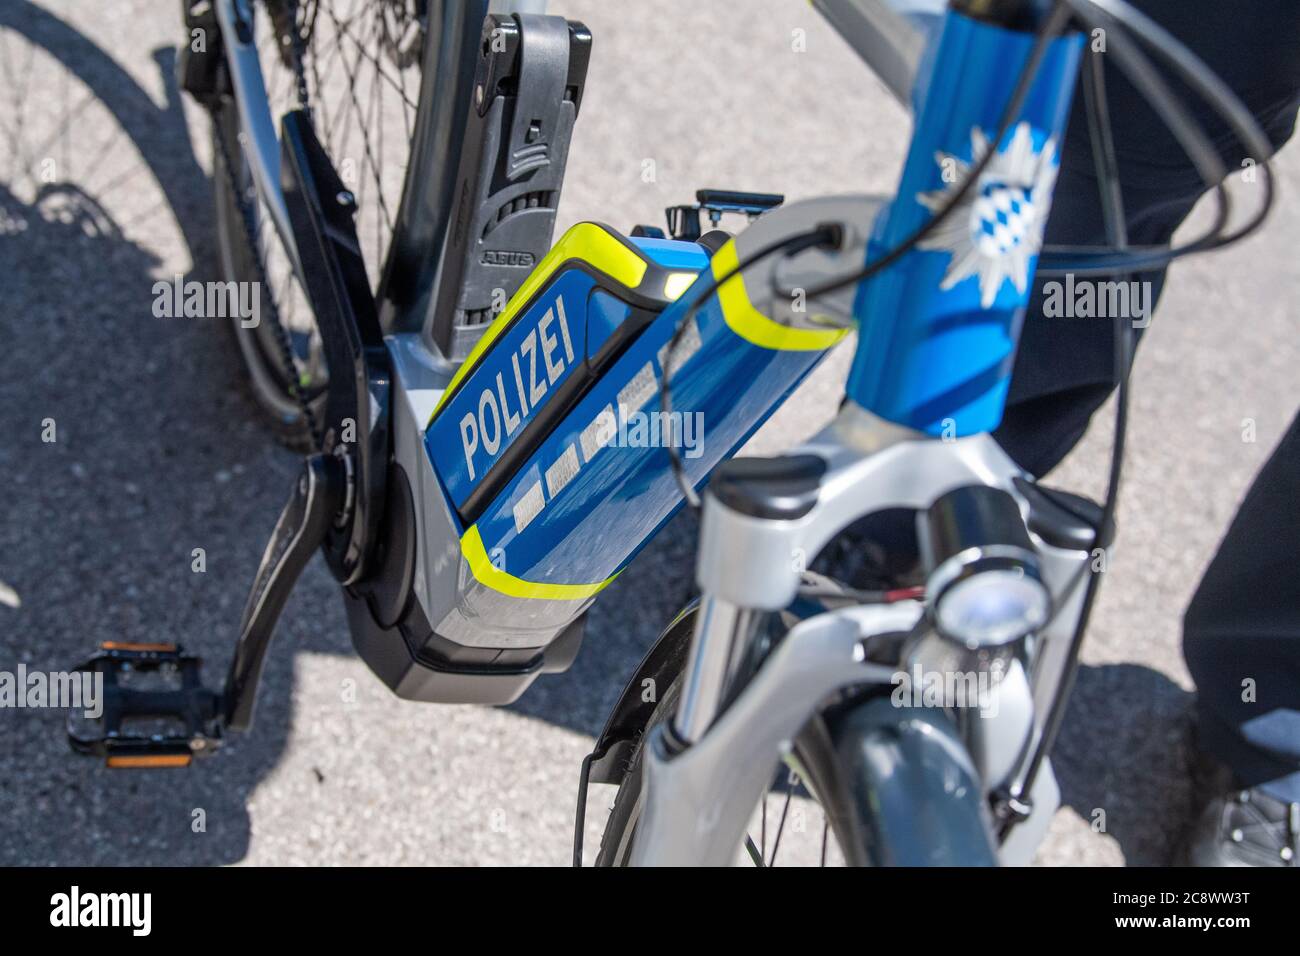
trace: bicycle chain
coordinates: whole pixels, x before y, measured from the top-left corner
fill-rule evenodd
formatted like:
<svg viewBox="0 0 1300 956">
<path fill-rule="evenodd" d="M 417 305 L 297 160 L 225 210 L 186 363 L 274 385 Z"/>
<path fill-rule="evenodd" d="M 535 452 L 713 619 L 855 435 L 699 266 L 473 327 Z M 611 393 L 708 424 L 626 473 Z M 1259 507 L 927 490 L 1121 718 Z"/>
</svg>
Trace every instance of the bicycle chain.
<svg viewBox="0 0 1300 956">
<path fill-rule="evenodd" d="M 288 0 L 288 19 L 291 37 L 290 48 L 292 56 L 292 66 L 295 76 L 299 108 L 310 114 L 309 92 L 305 73 L 304 54 L 305 39 L 303 30 L 298 23 L 299 0 Z M 314 25 L 316 11 L 313 10 L 310 22 Z"/>
</svg>

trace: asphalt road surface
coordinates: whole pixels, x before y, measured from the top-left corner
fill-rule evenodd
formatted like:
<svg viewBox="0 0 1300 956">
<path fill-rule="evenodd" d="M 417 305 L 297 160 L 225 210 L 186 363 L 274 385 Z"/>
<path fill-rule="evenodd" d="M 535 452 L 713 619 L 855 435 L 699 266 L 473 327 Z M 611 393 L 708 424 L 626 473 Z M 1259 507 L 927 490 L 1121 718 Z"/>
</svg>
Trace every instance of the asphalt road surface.
<svg viewBox="0 0 1300 956">
<path fill-rule="evenodd" d="M 0 23 L 0 519 L 0 670 L 66 668 L 103 640 L 177 640 L 210 659 L 213 679 L 224 670 L 249 581 L 298 463 L 253 422 L 230 341 L 214 320 L 154 318 L 152 284 L 162 278 L 215 279 L 207 122 L 171 79 L 179 28 L 175 3 L 4 0 Z M 0 710 L 0 864 L 164 864 L 564 864 L 568 859 L 577 768 L 619 687 L 662 624 L 690 594 L 694 528 L 686 518 L 672 525 L 595 605 L 582 657 L 568 674 L 544 678 L 516 705 L 499 709 L 421 705 L 397 700 L 353 655 L 335 586 L 319 559 L 310 566 L 286 609 L 266 674 L 255 731 L 189 771 L 112 772 L 68 754 L 58 710 Z M 1137 364 L 1119 547 L 1102 591 L 1064 733 L 1054 754 L 1065 800 L 1039 856 L 1044 864 L 1156 864 L 1171 859 L 1190 808 L 1187 778 L 1193 690 L 1179 651 L 1181 611 L 1248 483 L 1300 404 L 1294 298 L 1300 290 L 1299 152 L 1291 147 L 1278 160 L 1282 201 L 1265 234 L 1223 254 L 1178 265 Z M 744 17 L 722 0 L 652 3 L 573 1 L 551 8 L 585 20 L 596 37 L 587 94 L 572 152 L 559 225 L 590 217 L 627 229 L 705 186 L 785 192 L 788 197 L 893 189 L 909 126 L 906 115 L 805 2 L 746 2 Z M 852 346 L 843 347 L 755 439 L 754 451 L 777 452 L 809 434 L 831 417 Z M 1104 415 L 1054 479 L 1058 485 L 1100 491 L 1110 430 Z M 207 573 L 192 572 L 192 550 L 205 549 Z"/>
</svg>

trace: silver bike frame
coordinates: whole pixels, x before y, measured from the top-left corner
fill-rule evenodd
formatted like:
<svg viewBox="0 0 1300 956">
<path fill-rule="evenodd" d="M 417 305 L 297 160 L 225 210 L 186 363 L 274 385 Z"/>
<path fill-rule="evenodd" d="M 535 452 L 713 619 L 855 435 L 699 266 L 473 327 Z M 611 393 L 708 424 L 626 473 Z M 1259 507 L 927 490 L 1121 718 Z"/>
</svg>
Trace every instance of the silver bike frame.
<svg viewBox="0 0 1300 956">
<path fill-rule="evenodd" d="M 645 752 L 642 803 L 632 858 L 633 865 L 727 865 L 735 860 L 752 813 L 794 739 L 833 692 L 857 685 L 892 684 L 899 669 L 864 663 L 863 646 L 879 635 L 910 631 L 923 614 L 917 602 L 847 608 L 812 617 L 793 628 L 724 712 L 718 704 L 727 697 L 731 666 L 751 640 L 753 615 L 786 608 L 797 596 L 803 556 L 815 556 L 834 536 L 860 517 L 889 508 L 923 509 L 947 492 L 972 483 L 997 488 L 1014 495 L 1026 516 L 1029 509 L 1013 480 L 1027 477 L 987 434 L 946 442 L 898 428 L 850 403 L 828 428 L 791 454 L 813 454 L 827 464 L 815 507 L 797 521 L 745 516 L 705 494 L 696 577 L 703 595 L 673 730 L 688 746 L 675 753 L 662 726 L 655 728 Z M 1041 717 L 1056 694 L 1068 659 L 1068 646 L 1082 609 L 1083 588 L 1078 586 L 1091 552 L 1055 548 L 1031 533 L 1057 613 L 1035 639 L 1027 675 L 1017 665 L 995 689 L 998 699 L 994 717 L 972 716 L 963 729 L 966 745 L 988 793 L 1007 782 L 1042 731 Z M 1028 863 L 1060 800 L 1050 764 L 1044 763 L 1030 795 L 1031 814 L 999 849 L 1003 863 Z"/>
<path fill-rule="evenodd" d="M 948 0 L 811 0 L 812 4 L 848 43 L 902 104 L 909 105 L 912 89 L 929 39 L 940 23 Z"/>
</svg>

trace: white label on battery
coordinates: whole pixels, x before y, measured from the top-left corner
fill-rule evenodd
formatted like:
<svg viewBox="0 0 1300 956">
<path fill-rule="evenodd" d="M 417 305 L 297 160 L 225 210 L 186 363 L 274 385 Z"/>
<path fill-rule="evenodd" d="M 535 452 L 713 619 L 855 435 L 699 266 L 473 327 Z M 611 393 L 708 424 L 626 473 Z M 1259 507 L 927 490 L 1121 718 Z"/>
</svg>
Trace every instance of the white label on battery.
<svg viewBox="0 0 1300 956">
<path fill-rule="evenodd" d="M 697 320 L 693 317 L 673 351 L 671 372 L 667 364 L 669 342 L 665 344 L 659 351 L 658 356 L 660 367 L 671 374 L 675 374 L 679 370 L 698 352 L 702 345 L 702 339 Z"/>
<path fill-rule="evenodd" d="M 617 431 L 617 420 L 611 405 L 606 405 L 596 417 L 581 433 L 580 440 L 584 462 L 590 463 L 598 451 L 607 445 Z"/>
<path fill-rule="evenodd" d="M 629 412 L 639 411 L 642 407 L 658 390 L 658 383 L 651 363 L 646 363 L 636 375 L 618 394 L 618 402 L 621 414 L 626 417 Z"/>
<path fill-rule="evenodd" d="M 552 499 L 577 475 L 580 465 L 575 447 L 570 443 L 565 451 L 546 471 L 546 482 L 548 495 Z"/>
<path fill-rule="evenodd" d="M 513 507 L 514 520 L 517 533 L 522 533 L 527 526 L 543 509 L 545 501 L 540 480 L 534 482 L 528 490 Z"/>
</svg>

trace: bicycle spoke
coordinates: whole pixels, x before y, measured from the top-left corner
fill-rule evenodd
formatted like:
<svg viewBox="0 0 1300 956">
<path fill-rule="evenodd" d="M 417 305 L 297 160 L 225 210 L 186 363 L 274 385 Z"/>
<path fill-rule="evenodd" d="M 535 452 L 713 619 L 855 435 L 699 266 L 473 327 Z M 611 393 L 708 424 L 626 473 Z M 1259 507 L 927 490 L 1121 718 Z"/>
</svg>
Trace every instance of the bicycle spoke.
<svg viewBox="0 0 1300 956">
<path fill-rule="evenodd" d="M 314 55 L 315 45 L 318 38 L 313 34 L 311 39 L 312 47 L 309 68 L 312 73 L 315 89 L 319 91 L 325 87 L 322 78 L 322 68 L 327 65 L 337 51 L 337 47 L 330 47 L 327 53 L 327 59 L 322 64 L 322 58 Z M 322 137 L 324 142 L 328 143 L 332 141 L 332 134 L 334 118 L 333 114 L 327 109 L 329 99 L 319 96 L 317 105 L 317 126 L 323 130 Z"/>
<path fill-rule="evenodd" d="M 387 220 L 383 199 L 383 185 L 381 175 L 383 167 L 383 128 L 382 89 L 376 78 L 372 77 L 367 105 L 368 111 L 364 122 L 363 130 L 376 129 L 378 162 L 372 166 L 372 172 L 375 182 L 375 190 Z M 382 225 L 376 216 L 375 223 L 375 258 L 377 262 L 382 254 Z M 380 122 L 375 127 L 374 120 L 377 113 Z M 391 229 L 393 224 L 388 220 L 387 225 Z"/>
<path fill-rule="evenodd" d="M 356 57 L 349 69 L 346 54 L 340 49 L 338 60 L 348 81 L 346 89 L 347 98 L 350 102 L 350 108 L 347 102 L 339 104 L 344 116 L 353 118 L 354 122 L 344 122 L 336 152 L 337 157 L 345 157 L 355 128 L 361 124 L 361 112 L 356 93 L 356 72 L 360 64 L 361 56 Z M 364 129 L 362 134 L 364 138 Z"/>
<path fill-rule="evenodd" d="M 344 59 L 344 68 L 349 81 L 348 90 L 349 96 L 356 113 L 360 117 L 363 111 L 357 97 L 357 79 L 356 66 L 349 70 Z M 369 138 L 363 136 L 363 150 L 377 183 L 382 183 L 381 175 L 374 156 L 370 148 Z M 378 193 L 378 201 L 386 221 L 391 229 L 392 219 L 383 196 L 382 186 Z M 331 12 L 331 17 L 337 26 L 338 22 Z"/>
<path fill-rule="evenodd" d="M 397 0 L 259 0 L 254 9 L 257 46 L 272 115 L 277 119 L 286 111 L 306 105 L 330 157 L 357 199 L 357 235 L 366 237 L 368 274 L 378 278 L 395 225 L 398 193 L 403 183 L 417 102 L 408 92 L 410 67 L 419 65 L 420 39 L 411 20 L 414 9 Z M 263 294 L 292 332 L 296 360 L 314 383 L 324 381 L 326 371 L 312 312 L 268 211 L 252 191 L 258 220 L 257 247 L 267 284 Z M 420 89 L 417 68 L 415 90 Z M 396 147 L 389 141 L 401 137 Z"/>
<path fill-rule="evenodd" d="M 341 35 L 345 38 L 353 42 L 361 56 L 374 66 L 378 74 L 399 93 L 403 94 L 404 101 L 412 110 L 416 110 L 418 105 L 405 96 L 404 88 L 401 83 L 390 76 L 383 68 L 377 57 L 367 51 L 351 32 L 341 24 L 338 28 Z M 379 26 L 378 18 L 373 23 L 377 30 Z"/>
<path fill-rule="evenodd" d="M 773 845 L 773 851 L 768 866 L 775 866 L 777 855 L 779 851 L 782 835 L 792 799 L 794 787 L 798 777 L 791 770 L 787 777 L 787 784 L 785 798 Z"/>
</svg>

